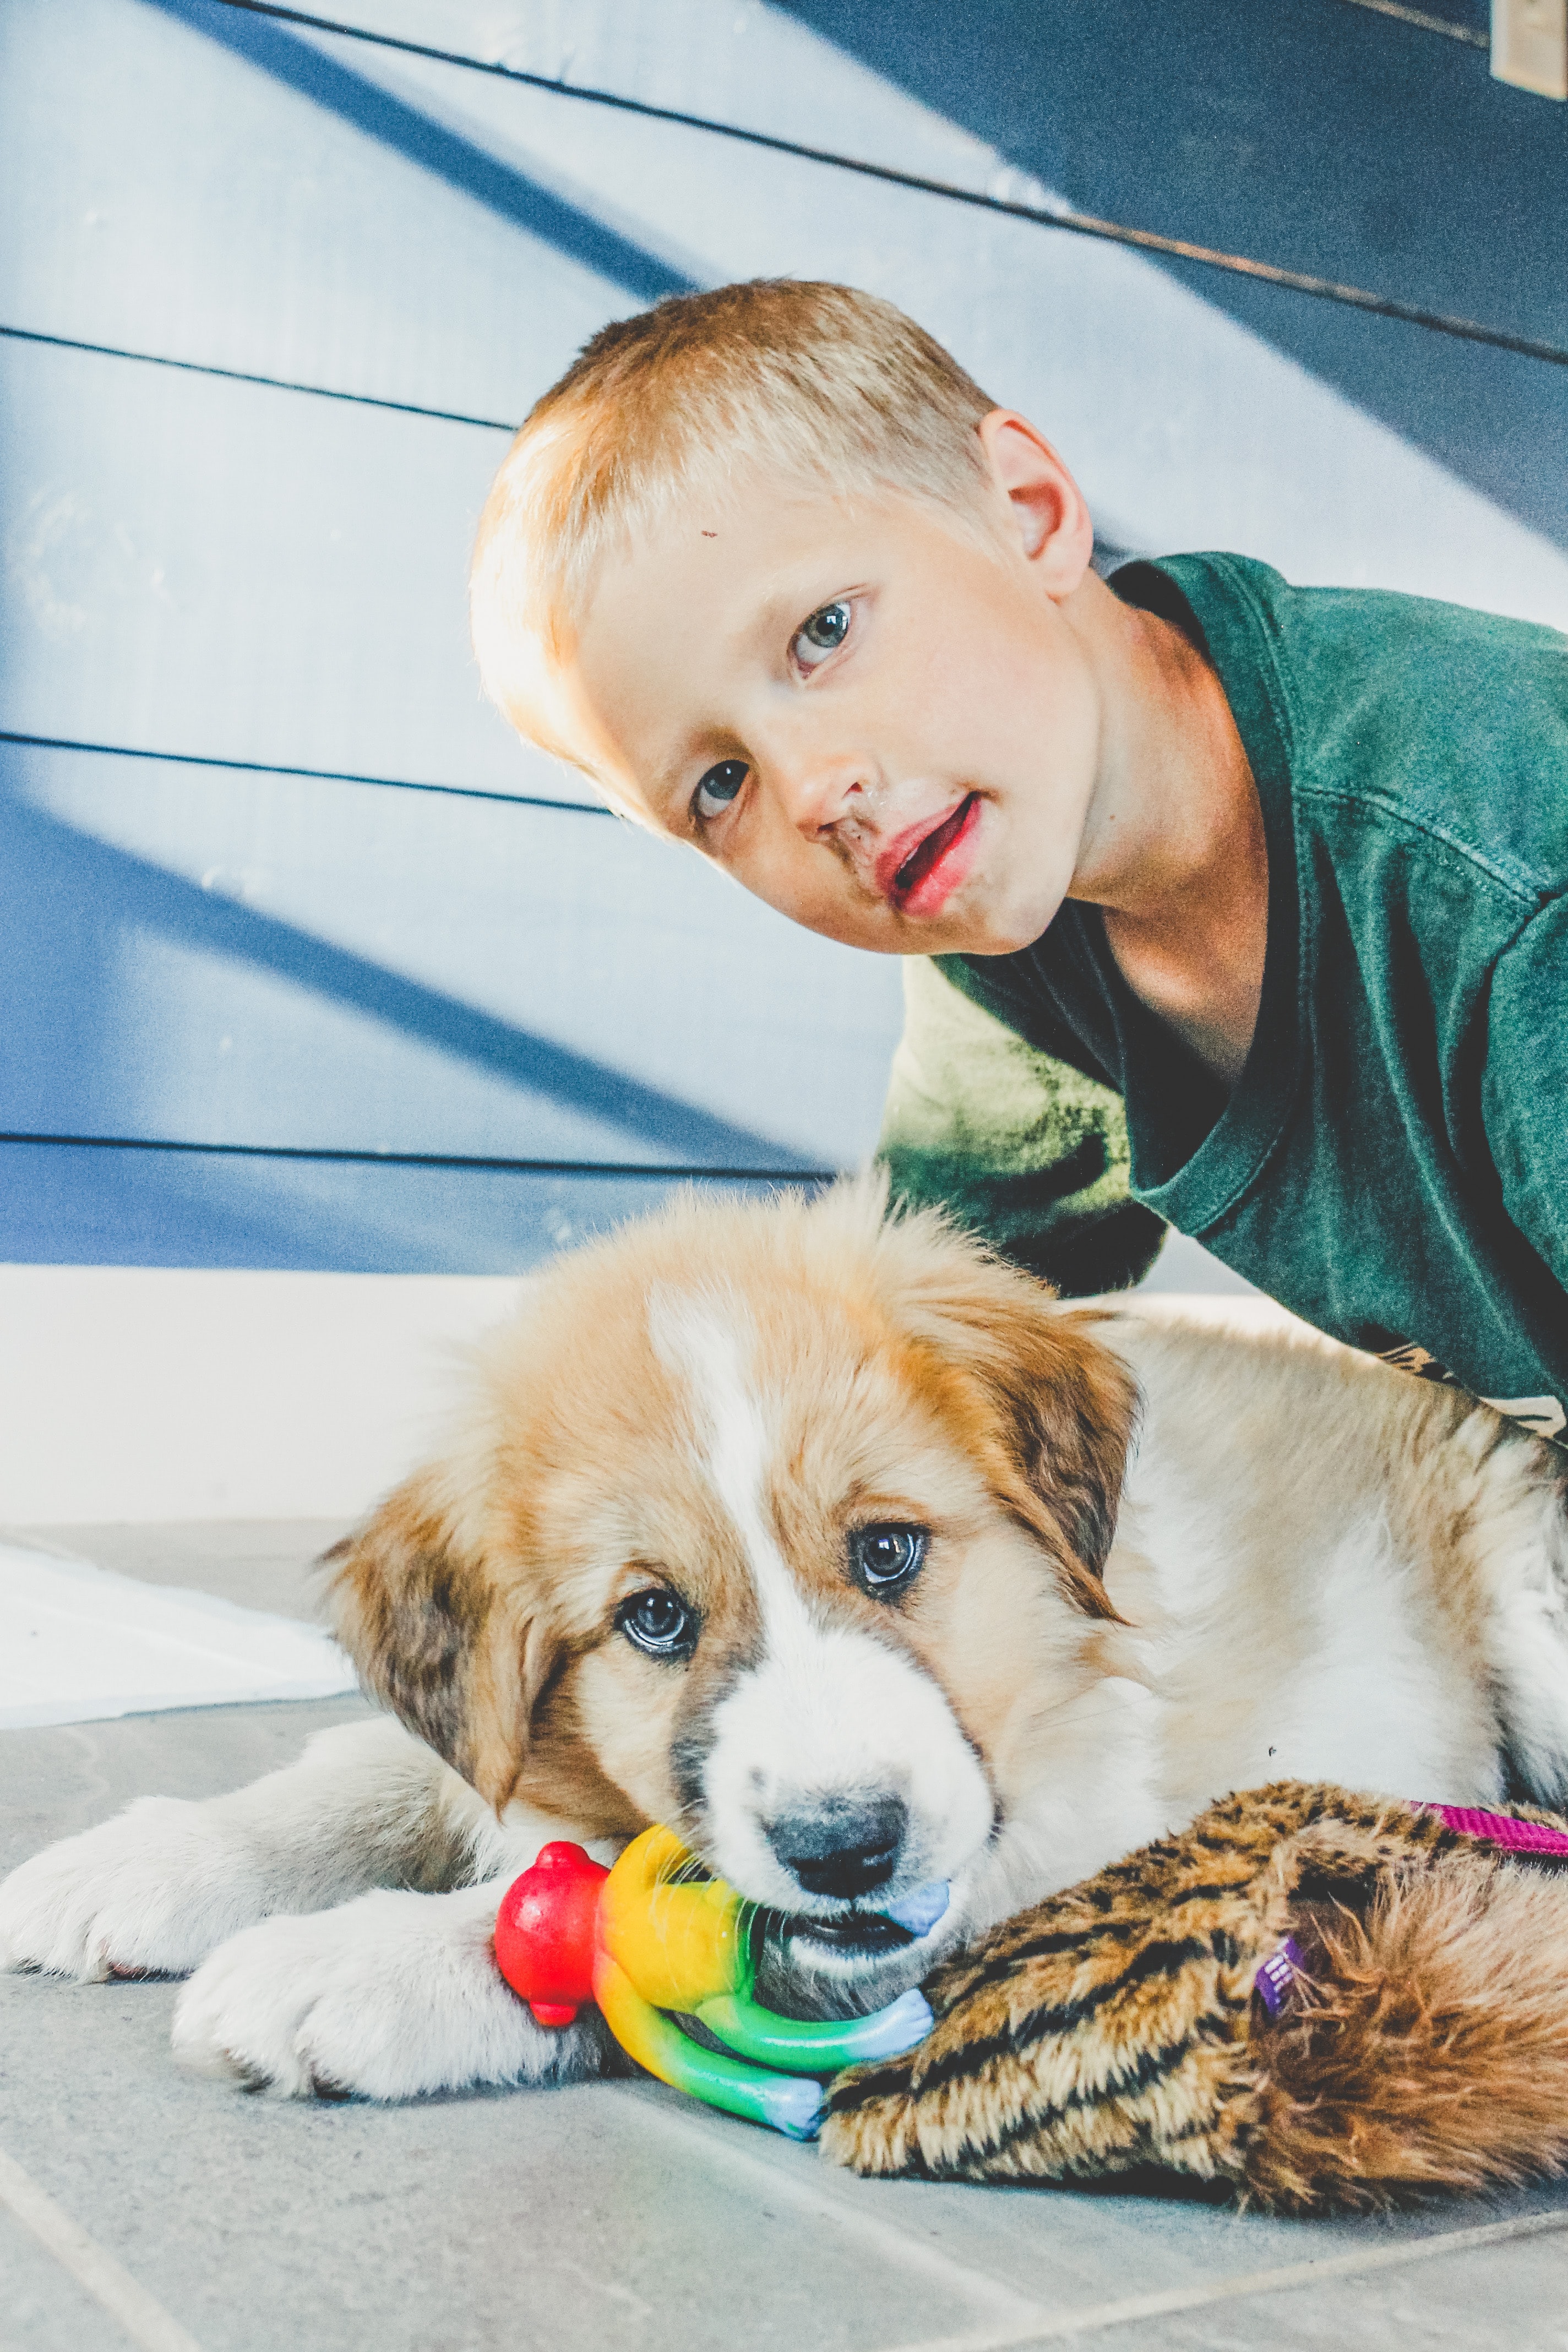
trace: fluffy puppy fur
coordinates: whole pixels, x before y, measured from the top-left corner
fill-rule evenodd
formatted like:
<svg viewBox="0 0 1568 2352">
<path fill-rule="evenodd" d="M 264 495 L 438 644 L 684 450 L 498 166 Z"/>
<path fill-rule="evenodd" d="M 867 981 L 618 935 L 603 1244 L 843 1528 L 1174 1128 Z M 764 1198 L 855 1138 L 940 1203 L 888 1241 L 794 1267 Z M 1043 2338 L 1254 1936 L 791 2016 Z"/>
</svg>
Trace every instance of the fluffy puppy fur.
<svg viewBox="0 0 1568 2352">
<path fill-rule="evenodd" d="M 1194 1817 L 1218 1793 L 1289 1775 L 1460 1802 L 1560 1798 L 1568 1779 L 1567 1556 L 1560 1455 L 1469 1398 L 1413 1381 L 1296 1327 L 1247 1332 L 1146 1299 L 1068 1307 L 930 1215 L 888 1221 L 876 1188 L 856 1184 L 808 1204 L 687 1202 L 553 1265 L 481 1356 L 469 1404 L 444 1457 L 409 1479 L 330 1560 L 338 1630 L 392 1720 L 328 1733 L 286 1772 L 203 1807 L 155 1800 L 28 1863 L 0 1889 L 0 1960 L 79 1974 L 196 1969 L 176 2013 L 175 2048 L 189 2063 L 289 2093 L 342 2087 L 375 2095 L 591 2072 L 605 2052 L 592 2020 L 561 2033 L 539 2029 L 494 1973 L 488 1934 L 500 1888 L 549 1836 L 575 1835 L 605 1854 L 652 1819 L 670 1822 L 713 1869 L 773 1914 L 768 1991 L 782 2006 L 873 2008 L 991 1926 Z M 952 1901 L 925 1934 L 883 1924 L 944 1880 Z"/>
</svg>

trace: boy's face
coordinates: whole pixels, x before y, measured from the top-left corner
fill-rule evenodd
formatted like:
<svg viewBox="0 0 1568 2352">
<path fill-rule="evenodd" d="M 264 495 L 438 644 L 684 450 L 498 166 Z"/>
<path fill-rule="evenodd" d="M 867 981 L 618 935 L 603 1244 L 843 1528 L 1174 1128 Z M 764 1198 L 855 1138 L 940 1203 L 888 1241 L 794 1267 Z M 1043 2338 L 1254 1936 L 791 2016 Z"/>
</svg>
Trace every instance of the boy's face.
<svg viewBox="0 0 1568 2352">
<path fill-rule="evenodd" d="M 1073 534 L 1047 499 L 1045 517 L 1007 485 L 1005 444 L 991 537 L 953 526 L 939 510 L 893 497 L 843 499 L 757 481 L 724 508 L 696 507 L 602 573 L 563 681 L 597 771 L 661 832 L 693 844 L 767 904 L 809 929 L 856 947 L 889 953 L 1005 953 L 1033 942 L 1055 916 L 1072 881 L 1097 778 L 1101 728 L 1097 674 L 1075 601 L 1088 562 L 1087 516 Z"/>
</svg>

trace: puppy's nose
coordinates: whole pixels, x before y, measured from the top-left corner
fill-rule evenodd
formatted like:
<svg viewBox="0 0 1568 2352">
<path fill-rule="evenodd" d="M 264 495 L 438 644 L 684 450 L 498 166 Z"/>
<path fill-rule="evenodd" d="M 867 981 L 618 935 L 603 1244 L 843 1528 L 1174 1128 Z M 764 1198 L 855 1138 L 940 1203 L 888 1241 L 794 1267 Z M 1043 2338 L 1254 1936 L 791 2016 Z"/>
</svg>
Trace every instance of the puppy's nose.
<svg viewBox="0 0 1568 2352">
<path fill-rule="evenodd" d="M 776 1854 L 807 1894 L 854 1900 L 883 1885 L 892 1877 L 907 1827 L 907 1808 L 900 1797 L 884 1795 L 863 1801 L 829 1799 L 790 1811 L 766 1824 L 767 1834 Z"/>
</svg>

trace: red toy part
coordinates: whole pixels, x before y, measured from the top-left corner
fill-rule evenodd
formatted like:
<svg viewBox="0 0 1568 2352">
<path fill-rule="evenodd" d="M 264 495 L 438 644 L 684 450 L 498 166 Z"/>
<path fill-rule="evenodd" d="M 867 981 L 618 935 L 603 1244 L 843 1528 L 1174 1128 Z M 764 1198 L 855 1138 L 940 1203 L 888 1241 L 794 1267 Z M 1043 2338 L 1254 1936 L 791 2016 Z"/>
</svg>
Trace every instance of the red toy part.
<svg viewBox="0 0 1568 2352">
<path fill-rule="evenodd" d="M 495 1955 L 501 1973 L 543 2026 L 558 2027 L 572 2024 L 580 2006 L 592 2000 L 595 1924 L 600 1891 L 609 1873 L 575 1843 L 554 1842 L 543 1846 L 534 1864 L 512 1884 L 500 1905 L 494 1937 Z"/>
</svg>

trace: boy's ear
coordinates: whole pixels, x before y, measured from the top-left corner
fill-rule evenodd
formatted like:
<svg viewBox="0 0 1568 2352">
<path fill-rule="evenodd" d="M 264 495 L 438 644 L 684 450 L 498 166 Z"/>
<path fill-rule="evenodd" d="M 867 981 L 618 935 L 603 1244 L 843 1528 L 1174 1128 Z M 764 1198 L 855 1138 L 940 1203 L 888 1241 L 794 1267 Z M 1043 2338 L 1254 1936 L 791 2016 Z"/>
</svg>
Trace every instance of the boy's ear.
<svg viewBox="0 0 1568 2352">
<path fill-rule="evenodd" d="M 1073 593 L 1091 564 L 1094 542 L 1093 525 L 1086 499 L 1061 457 L 1027 420 L 1016 412 L 997 408 L 982 419 L 977 429 L 995 488 L 1005 504 L 1014 533 L 1047 593 L 1058 600 Z"/>
<path fill-rule="evenodd" d="M 532 1709 L 548 1678 L 553 1648 L 537 1614 L 527 1610 L 521 1591 L 499 1580 L 481 1554 L 459 1545 L 423 1477 L 417 1476 L 395 1492 L 363 1528 L 323 1554 L 334 1628 L 368 1690 L 499 1811 L 509 1799 L 522 1767 Z"/>
<path fill-rule="evenodd" d="M 1092 1333 L 1093 1316 L 1058 1312 L 1045 1285 L 921 1218 L 889 1228 L 895 1240 L 913 1229 L 922 1236 L 906 1267 L 894 1310 L 905 1328 L 979 1388 L 985 1407 L 981 1437 L 1001 1499 L 1058 1560 L 1075 1601 L 1091 1616 L 1117 1619 L 1100 1577 L 1115 1534 L 1126 1464 L 1138 1420 L 1139 1392 L 1131 1372 Z"/>
</svg>

